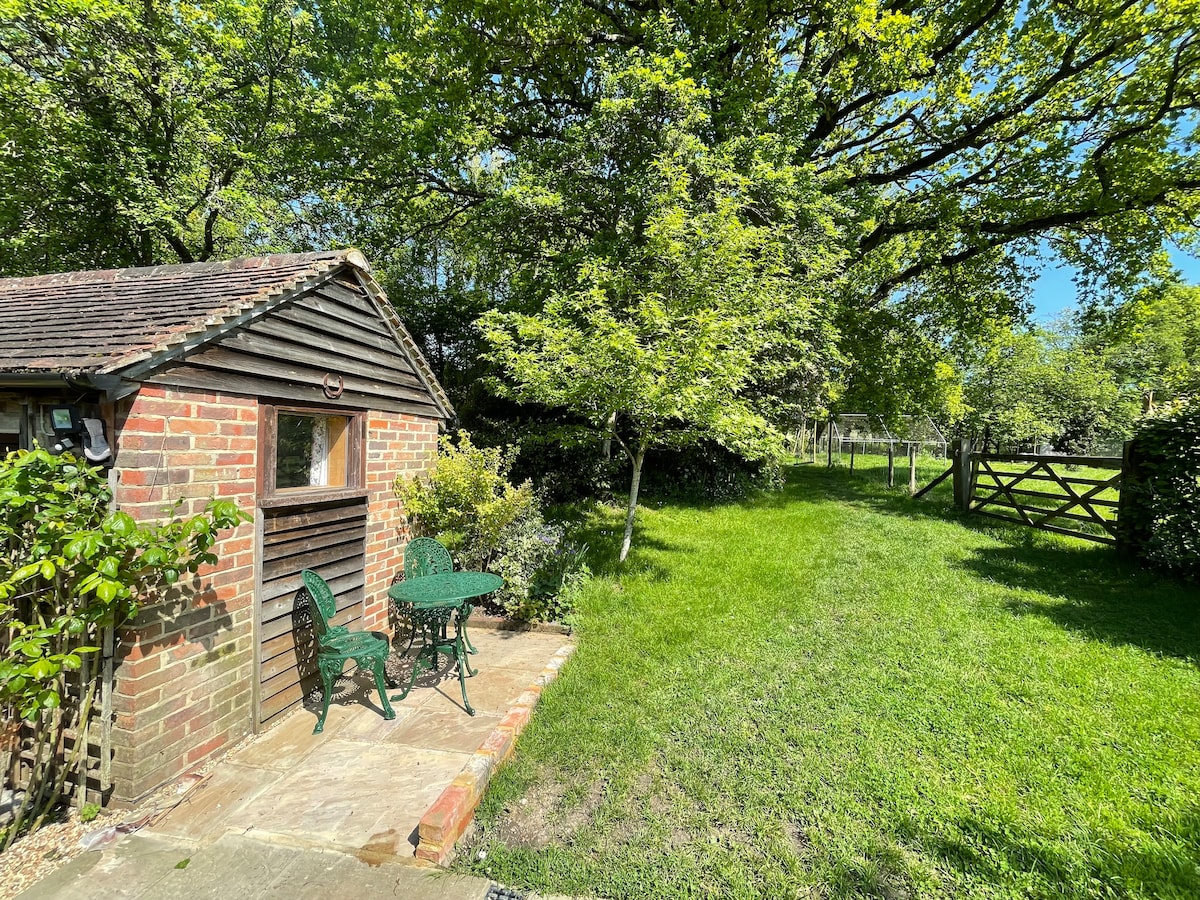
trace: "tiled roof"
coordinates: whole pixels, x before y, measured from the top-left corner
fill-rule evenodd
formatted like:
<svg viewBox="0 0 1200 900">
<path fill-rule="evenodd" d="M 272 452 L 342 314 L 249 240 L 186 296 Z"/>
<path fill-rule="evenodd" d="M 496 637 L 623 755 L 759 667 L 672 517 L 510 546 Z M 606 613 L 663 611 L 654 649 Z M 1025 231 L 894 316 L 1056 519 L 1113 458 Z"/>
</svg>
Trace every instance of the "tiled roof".
<svg viewBox="0 0 1200 900">
<path fill-rule="evenodd" d="M 269 256 L 208 263 L 66 273 L 0 280 L 0 372 L 17 373 L 55 372 L 106 373 L 116 371 L 203 333 L 267 300 L 287 292 L 347 261 L 364 268 L 365 262 L 357 251 L 347 250 Z"/>
</svg>

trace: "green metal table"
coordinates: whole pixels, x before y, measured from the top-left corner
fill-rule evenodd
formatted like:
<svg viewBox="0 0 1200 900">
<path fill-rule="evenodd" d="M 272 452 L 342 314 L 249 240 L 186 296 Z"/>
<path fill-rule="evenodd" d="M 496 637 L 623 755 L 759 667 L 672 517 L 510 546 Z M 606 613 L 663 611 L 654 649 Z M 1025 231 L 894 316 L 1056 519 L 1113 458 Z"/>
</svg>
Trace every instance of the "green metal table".
<svg viewBox="0 0 1200 900">
<path fill-rule="evenodd" d="M 456 660 L 464 706 L 470 716 L 476 713 L 468 701 L 465 677 L 476 674 L 467 661 L 469 643 L 465 641 L 464 628 L 474 605 L 471 601 L 499 589 L 504 583 L 500 577 L 489 573 L 473 572 L 453 572 L 407 579 L 391 586 L 388 591 L 389 597 L 410 616 L 413 625 L 422 633 L 423 643 L 414 661 L 409 683 L 404 692 L 389 699 L 402 701 L 410 692 L 419 672 L 426 669 L 437 671 L 439 654 L 444 653 Z M 448 636 L 448 628 L 453 620 L 454 636 Z"/>
</svg>

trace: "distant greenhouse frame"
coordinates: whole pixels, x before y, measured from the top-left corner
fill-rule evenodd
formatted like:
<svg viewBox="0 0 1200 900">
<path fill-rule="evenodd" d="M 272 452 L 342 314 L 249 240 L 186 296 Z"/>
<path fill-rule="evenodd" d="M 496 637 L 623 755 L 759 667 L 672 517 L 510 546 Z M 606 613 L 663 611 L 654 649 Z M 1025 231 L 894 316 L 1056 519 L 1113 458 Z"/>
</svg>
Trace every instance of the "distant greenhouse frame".
<svg viewBox="0 0 1200 900">
<path fill-rule="evenodd" d="M 829 455 L 848 453 L 852 447 L 860 454 L 870 453 L 887 454 L 889 447 L 896 456 L 907 455 L 914 445 L 919 453 L 924 453 L 940 458 L 946 458 L 948 450 L 948 440 L 928 415 L 908 415 L 897 417 L 890 426 L 880 415 L 861 413 L 848 413 L 834 416 L 822 423 L 814 423 L 811 431 L 802 427 L 793 444 L 797 456 L 811 452 L 814 459 L 822 449 Z"/>
<path fill-rule="evenodd" d="M 946 457 L 948 442 L 931 418 L 925 415 L 910 415 L 898 417 L 890 428 L 881 416 L 861 413 L 851 413 L 832 417 L 827 435 L 834 443 L 835 450 L 840 453 L 846 451 L 852 443 L 863 453 L 877 452 L 886 453 L 889 446 L 897 453 L 907 453 L 910 445 L 917 445 L 919 451 L 923 450 L 939 457 Z"/>
</svg>

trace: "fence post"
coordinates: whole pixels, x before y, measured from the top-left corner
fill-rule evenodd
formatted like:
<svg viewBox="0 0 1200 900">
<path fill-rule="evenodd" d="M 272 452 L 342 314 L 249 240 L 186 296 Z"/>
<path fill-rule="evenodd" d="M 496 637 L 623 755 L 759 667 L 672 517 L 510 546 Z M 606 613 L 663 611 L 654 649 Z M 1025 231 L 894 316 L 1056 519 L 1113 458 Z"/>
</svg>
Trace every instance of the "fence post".
<svg viewBox="0 0 1200 900">
<path fill-rule="evenodd" d="M 852 475 L 854 471 L 856 445 L 852 441 L 850 449 L 850 456 L 849 471 Z"/>
<path fill-rule="evenodd" d="M 832 445 L 833 421 L 831 417 L 827 423 L 827 468 L 832 468 Z"/>
<path fill-rule="evenodd" d="M 1116 532 L 1116 551 L 1121 557 L 1130 558 L 1136 555 L 1137 550 L 1134 532 L 1133 511 L 1135 502 L 1134 497 L 1135 492 L 1129 489 L 1138 479 L 1137 448 L 1135 440 L 1128 440 L 1123 443 L 1121 482 L 1118 500 Z"/>
<path fill-rule="evenodd" d="M 893 488 L 895 479 L 894 452 L 894 445 L 889 441 L 888 448 L 887 471 L 887 484 L 888 488 Z"/>
<path fill-rule="evenodd" d="M 964 512 L 969 511 L 971 491 L 971 440 L 963 438 L 959 440 L 957 449 L 953 461 L 953 482 L 954 500 L 956 508 Z"/>
<path fill-rule="evenodd" d="M 911 442 L 908 447 L 909 483 L 909 491 L 910 495 L 915 494 L 917 489 L 916 458 L 916 444 Z"/>
</svg>

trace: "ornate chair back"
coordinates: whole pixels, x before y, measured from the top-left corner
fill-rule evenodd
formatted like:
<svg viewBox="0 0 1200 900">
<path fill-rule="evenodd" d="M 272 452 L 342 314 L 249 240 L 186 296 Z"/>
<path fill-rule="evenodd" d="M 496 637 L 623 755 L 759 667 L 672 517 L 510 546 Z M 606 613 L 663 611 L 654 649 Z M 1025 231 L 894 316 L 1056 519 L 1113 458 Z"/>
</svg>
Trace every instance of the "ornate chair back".
<svg viewBox="0 0 1200 900">
<path fill-rule="evenodd" d="M 328 623 L 336 613 L 336 600 L 331 589 L 322 577 L 314 571 L 306 569 L 302 573 L 302 578 L 311 601 L 312 620 L 318 646 L 324 644 L 330 635 L 345 632 L 345 627 L 332 626 Z"/>
<path fill-rule="evenodd" d="M 405 579 L 429 575 L 449 573 L 453 571 L 453 563 L 449 552 L 437 539 L 421 537 L 413 539 L 406 545 L 404 553 L 404 567 Z"/>
</svg>

